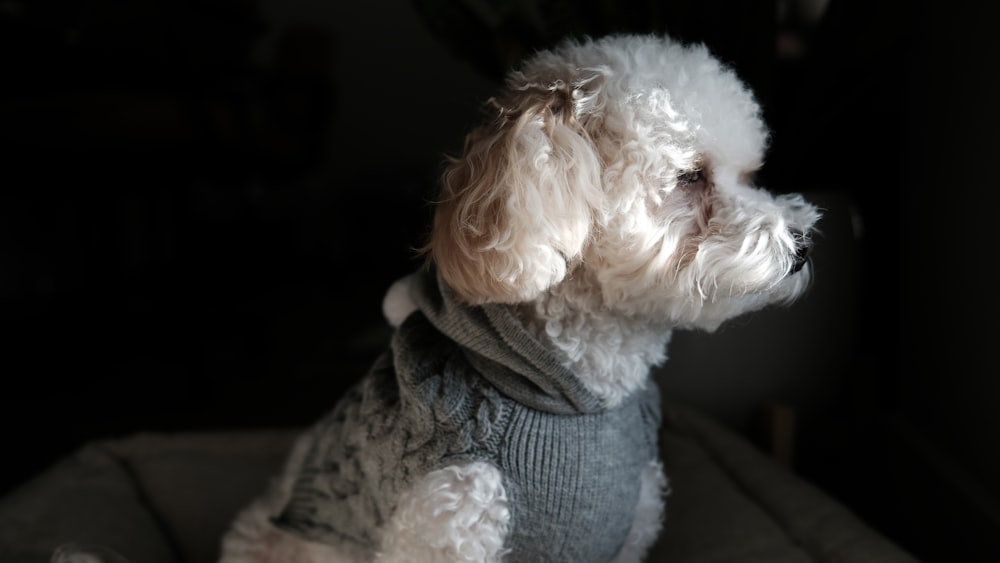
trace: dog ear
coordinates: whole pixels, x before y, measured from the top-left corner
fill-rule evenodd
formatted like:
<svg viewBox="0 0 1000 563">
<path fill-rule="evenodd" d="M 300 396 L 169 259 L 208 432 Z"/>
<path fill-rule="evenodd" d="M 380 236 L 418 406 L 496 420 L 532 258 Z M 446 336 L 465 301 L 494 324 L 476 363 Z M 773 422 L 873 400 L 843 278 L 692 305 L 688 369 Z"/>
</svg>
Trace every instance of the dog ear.
<svg viewBox="0 0 1000 563">
<path fill-rule="evenodd" d="M 511 87 L 505 100 L 490 100 L 499 112 L 493 123 L 475 130 L 467 137 L 462 156 L 451 160 L 442 178 L 441 197 L 436 207 L 430 243 L 425 248 L 445 281 L 464 300 L 471 303 L 529 301 L 563 279 L 580 258 L 591 231 L 593 211 L 602 196 L 599 159 L 579 119 L 572 88 L 559 82 L 547 86 L 529 83 Z"/>
</svg>

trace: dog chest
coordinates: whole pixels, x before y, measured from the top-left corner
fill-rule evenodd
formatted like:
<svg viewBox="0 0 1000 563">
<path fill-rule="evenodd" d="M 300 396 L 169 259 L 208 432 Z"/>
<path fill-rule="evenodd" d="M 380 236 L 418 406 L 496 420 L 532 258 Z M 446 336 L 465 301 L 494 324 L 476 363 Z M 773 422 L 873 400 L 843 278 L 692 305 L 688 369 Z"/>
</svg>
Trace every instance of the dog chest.
<svg viewBox="0 0 1000 563">
<path fill-rule="evenodd" d="M 641 469 L 657 457 L 656 430 L 659 424 L 659 399 L 655 387 L 616 409 L 584 415 L 559 415 L 528 409 L 514 410 L 498 462 L 503 472 L 511 502 L 512 524 L 507 544 L 511 561 L 540 561 L 595 562 L 612 560 L 627 536 L 638 501 Z"/>
</svg>

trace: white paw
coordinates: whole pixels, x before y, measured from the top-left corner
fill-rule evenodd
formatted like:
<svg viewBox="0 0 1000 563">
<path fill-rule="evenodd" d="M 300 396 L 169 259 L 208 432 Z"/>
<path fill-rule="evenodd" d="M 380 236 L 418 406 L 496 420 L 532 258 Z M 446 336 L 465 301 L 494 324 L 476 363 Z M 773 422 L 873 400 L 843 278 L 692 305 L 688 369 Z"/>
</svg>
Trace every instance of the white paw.
<svg viewBox="0 0 1000 563">
<path fill-rule="evenodd" d="M 504 553 L 503 544 L 507 535 L 510 519 L 508 501 L 500 472 L 496 467 L 484 462 L 474 462 L 463 466 L 450 466 L 431 473 L 421 479 L 404 495 L 384 532 L 382 550 L 377 561 L 381 563 L 412 563 L 499 562 Z"/>
</svg>

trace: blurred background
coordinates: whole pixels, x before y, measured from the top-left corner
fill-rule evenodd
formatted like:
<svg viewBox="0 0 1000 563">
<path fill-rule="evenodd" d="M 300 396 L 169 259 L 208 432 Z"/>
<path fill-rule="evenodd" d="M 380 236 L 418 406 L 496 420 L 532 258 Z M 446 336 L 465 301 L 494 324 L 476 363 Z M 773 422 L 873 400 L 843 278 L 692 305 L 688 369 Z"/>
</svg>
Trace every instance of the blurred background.
<svg viewBox="0 0 1000 563">
<path fill-rule="evenodd" d="M 987 15 L 956 2 L 871 2 L 844 0 L 681 0 L 618 2 L 607 0 L 384 0 L 380 2 L 299 0 L 0 0 L 0 315 L 4 330 L 0 359 L 0 493 L 8 491 L 86 441 L 140 432 L 303 426 L 316 419 L 363 373 L 390 336 L 381 314 L 381 297 L 391 282 L 418 266 L 412 248 L 422 242 L 443 154 L 455 153 L 512 63 L 569 35 L 654 31 L 706 44 L 756 91 L 773 132 L 772 148 L 759 182 L 777 192 L 801 192 L 826 210 L 814 255 L 815 285 L 799 304 L 737 320 L 714 334 L 676 334 L 668 363 L 655 374 L 669 399 L 690 403 L 712 414 L 845 503 L 882 532 L 926 561 L 1000 561 L 1000 385 L 994 348 L 997 312 L 994 233 L 997 85 L 991 81 L 996 58 Z"/>
</svg>

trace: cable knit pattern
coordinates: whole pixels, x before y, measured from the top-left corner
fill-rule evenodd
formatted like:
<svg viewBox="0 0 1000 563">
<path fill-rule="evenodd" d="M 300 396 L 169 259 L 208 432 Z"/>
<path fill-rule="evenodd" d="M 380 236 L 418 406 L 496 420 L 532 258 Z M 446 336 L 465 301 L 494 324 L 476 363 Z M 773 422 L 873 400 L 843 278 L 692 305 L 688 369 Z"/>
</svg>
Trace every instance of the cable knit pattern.
<svg viewBox="0 0 1000 563">
<path fill-rule="evenodd" d="M 659 395 L 653 382 L 614 409 L 606 409 L 562 364 L 559 357 L 526 331 L 507 305 L 466 306 L 459 304 L 432 272 L 417 277 L 410 293 L 420 310 L 407 318 L 394 335 L 390 351 L 378 359 L 370 373 L 312 431 L 313 446 L 287 506 L 275 523 L 310 540 L 336 544 L 348 542 L 373 553 L 379 544 L 379 529 L 387 522 L 401 493 L 428 472 L 458 463 L 485 461 L 501 469 L 511 503 L 512 523 L 506 547 L 511 551 L 506 560 L 520 562 L 605 562 L 613 558 L 626 537 L 638 499 L 641 468 L 657 458 L 656 439 L 659 422 Z"/>
</svg>

